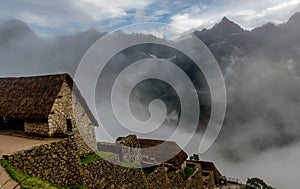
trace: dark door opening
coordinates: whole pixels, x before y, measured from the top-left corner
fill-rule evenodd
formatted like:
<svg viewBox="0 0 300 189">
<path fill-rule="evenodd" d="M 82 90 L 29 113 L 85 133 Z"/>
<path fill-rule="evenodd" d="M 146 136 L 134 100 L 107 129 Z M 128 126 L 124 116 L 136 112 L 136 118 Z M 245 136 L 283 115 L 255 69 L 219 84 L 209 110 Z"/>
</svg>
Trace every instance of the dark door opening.
<svg viewBox="0 0 300 189">
<path fill-rule="evenodd" d="M 4 128 L 4 120 L 2 116 L 0 116 L 0 130 L 3 130 Z"/>
<path fill-rule="evenodd" d="M 67 130 L 68 132 L 72 132 L 72 123 L 71 119 L 67 119 Z"/>
<path fill-rule="evenodd" d="M 21 119 L 9 118 L 4 119 L 3 117 L 0 117 L 0 130 L 10 130 L 25 131 L 24 124 L 24 120 Z"/>
</svg>

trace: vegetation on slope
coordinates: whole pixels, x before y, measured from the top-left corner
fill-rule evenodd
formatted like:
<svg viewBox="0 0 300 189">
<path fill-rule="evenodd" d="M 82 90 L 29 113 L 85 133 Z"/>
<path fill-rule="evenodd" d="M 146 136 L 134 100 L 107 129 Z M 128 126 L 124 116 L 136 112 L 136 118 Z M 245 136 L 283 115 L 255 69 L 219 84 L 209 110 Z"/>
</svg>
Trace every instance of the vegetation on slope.
<svg viewBox="0 0 300 189">
<path fill-rule="evenodd" d="M 133 162 L 129 162 L 124 161 L 120 162 L 120 164 L 121 166 L 126 168 L 137 167 L 137 164 Z"/>
<path fill-rule="evenodd" d="M 193 175 L 193 174 L 195 171 L 195 169 L 194 168 L 186 167 L 185 166 L 184 173 L 186 179 Z"/>
</svg>

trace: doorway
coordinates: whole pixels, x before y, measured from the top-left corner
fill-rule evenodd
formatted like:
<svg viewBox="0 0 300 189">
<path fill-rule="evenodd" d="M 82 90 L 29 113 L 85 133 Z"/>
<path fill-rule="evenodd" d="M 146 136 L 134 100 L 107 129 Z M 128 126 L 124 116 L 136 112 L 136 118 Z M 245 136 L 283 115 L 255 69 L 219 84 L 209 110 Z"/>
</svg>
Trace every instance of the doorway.
<svg viewBox="0 0 300 189">
<path fill-rule="evenodd" d="M 25 131 L 24 124 L 24 120 L 22 119 L 12 118 L 8 118 L 0 117 L 0 130 L 10 130 Z"/>
</svg>

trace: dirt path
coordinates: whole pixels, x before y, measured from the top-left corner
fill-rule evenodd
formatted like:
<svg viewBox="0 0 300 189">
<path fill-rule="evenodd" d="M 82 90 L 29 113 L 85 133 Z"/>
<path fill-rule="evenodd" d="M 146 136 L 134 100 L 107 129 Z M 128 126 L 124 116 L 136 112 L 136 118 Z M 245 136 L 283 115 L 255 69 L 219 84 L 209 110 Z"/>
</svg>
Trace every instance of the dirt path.
<svg viewBox="0 0 300 189">
<path fill-rule="evenodd" d="M 50 143 L 54 141 L 56 141 L 59 139 L 34 139 L 19 137 L 12 136 L 0 135 L 0 157 L 1 159 L 3 155 L 7 155 L 12 153 L 18 151 L 29 149 L 33 147 L 34 146 L 38 146 L 38 145 Z M 15 185 L 16 187 L 17 183 L 9 177 L 5 170 L 1 165 L 0 167 L 0 173 L 2 173 L 0 176 L 0 185 L 7 181 L 7 180 L 11 180 L 6 184 L 0 189 L 12 189 Z"/>
</svg>

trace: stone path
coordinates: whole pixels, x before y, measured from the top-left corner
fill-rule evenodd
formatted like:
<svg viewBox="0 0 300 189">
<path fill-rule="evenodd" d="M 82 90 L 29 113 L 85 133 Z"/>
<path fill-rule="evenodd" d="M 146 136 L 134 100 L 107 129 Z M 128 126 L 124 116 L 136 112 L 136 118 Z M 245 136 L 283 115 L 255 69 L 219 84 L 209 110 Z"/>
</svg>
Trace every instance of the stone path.
<svg viewBox="0 0 300 189">
<path fill-rule="evenodd" d="M 0 159 L 1 159 L 3 155 L 7 155 L 14 152 L 29 149 L 33 147 L 34 146 L 36 146 L 53 142 L 58 140 L 60 139 L 49 139 L 51 138 L 43 139 L 32 139 L 28 137 L 24 138 L 25 137 L 15 136 L 1 135 L 1 132 L 0 135 Z M 12 189 L 15 185 L 16 187 L 17 183 L 9 177 L 5 170 L 1 165 L 0 167 L 0 174 L 1 172 L 0 179 L 0 185 L 7 181 L 7 180 L 11 180 L 8 183 L 4 185 L 1 189 Z M 21 188 L 17 187 L 17 189 Z"/>
</svg>

